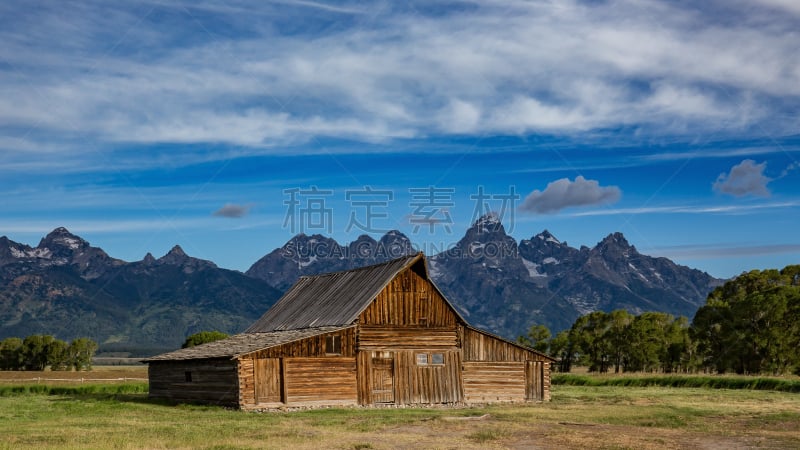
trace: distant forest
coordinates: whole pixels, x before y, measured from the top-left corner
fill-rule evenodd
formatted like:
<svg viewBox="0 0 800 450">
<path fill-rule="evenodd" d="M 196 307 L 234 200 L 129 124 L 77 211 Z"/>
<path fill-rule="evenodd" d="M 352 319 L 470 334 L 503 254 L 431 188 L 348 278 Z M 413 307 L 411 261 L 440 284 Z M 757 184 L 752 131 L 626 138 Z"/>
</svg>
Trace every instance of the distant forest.
<svg viewBox="0 0 800 450">
<path fill-rule="evenodd" d="M 690 373 L 703 372 L 782 375 L 789 373 L 800 374 L 800 265 L 792 265 L 780 270 L 751 271 L 743 274 L 712 291 L 691 322 L 685 317 L 674 317 L 665 313 L 648 312 L 635 316 L 622 309 L 608 313 L 599 311 L 579 317 L 569 330 L 562 331 L 553 337 L 544 325 L 532 325 L 527 336 L 520 336 L 517 341 L 558 358 L 557 370 L 568 373 L 573 365 L 587 366 L 591 372 L 637 372 Z"/>
<path fill-rule="evenodd" d="M 68 343 L 48 335 L 32 335 L 23 339 L 16 337 L 11 337 L 0 341 L 0 370 L 26 370 L 41 371 L 48 367 L 52 370 L 92 370 L 92 359 L 98 347 L 97 343 L 87 338 L 81 338 L 75 339 Z"/>
</svg>

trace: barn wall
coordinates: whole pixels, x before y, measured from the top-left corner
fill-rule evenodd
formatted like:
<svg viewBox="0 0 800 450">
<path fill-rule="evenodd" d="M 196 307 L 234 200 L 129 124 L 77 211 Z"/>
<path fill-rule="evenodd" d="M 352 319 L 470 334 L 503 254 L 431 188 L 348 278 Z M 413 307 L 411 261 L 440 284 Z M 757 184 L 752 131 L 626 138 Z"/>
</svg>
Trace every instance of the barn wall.
<svg viewBox="0 0 800 450">
<path fill-rule="evenodd" d="M 337 358 L 287 358 L 283 360 L 284 368 L 285 395 L 287 404 L 314 402 L 324 404 L 357 404 L 356 377 L 356 359 L 351 357 L 339 357 Z"/>
<path fill-rule="evenodd" d="M 240 369 L 241 385 L 240 402 L 243 408 L 248 409 L 286 405 L 318 404 L 323 405 L 356 404 L 358 400 L 357 393 L 356 357 L 318 357 L 263 358 L 259 359 L 247 357 L 241 359 Z"/>
<path fill-rule="evenodd" d="M 414 404 L 459 403 L 463 401 L 460 352 L 456 350 L 427 349 L 382 351 L 363 351 L 358 354 L 358 400 L 361 405 L 388 403 L 407 405 Z M 393 392 L 389 395 L 375 393 L 386 386 L 376 386 L 375 361 L 390 361 L 392 381 L 389 383 Z M 425 355 L 430 359 L 432 354 L 441 354 L 442 364 L 427 364 L 421 365 L 417 363 L 417 355 Z"/>
<path fill-rule="evenodd" d="M 363 311 L 359 318 L 359 330 L 356 337 L 356 346 L 358 350 L 358 399 L 361 404 L 393 403 L 398 404 L 456 403 L 463 401 L 463 391 L 461 381 L 461 355 L 457 328 L 458 318 L 446 301 L 429 281 L 410 268 L 398 275 L 379 293 L 374 302 Z M 416 360 L 417 354 L 440 355 L 443 359 L 442 364 L 419 365 Z M 387 367 L 391 367 L 391 375 L 387 375 Z"/>
<path fill-rule="evenodd" d="M 282 403 L 320 401 L 329 400 L 333 403 L 356 403 L 355 354 L 355 344 L 356 328 L 352 328 L 326 333 L 258 351 L 241 356 L 238 374 L 240 387 L 239 401 L 244 407 L 252 408 L 265 403 Z M 326 341 L 329 336 L 339 336 L 341 346 L 339 353 L 333 353 L 326 346 Z M 313 399 L 304 386 L 319 383 Z M 277 396 L 269 394 L 275 390 L 275 383 L 281 391 L 281 395 Z M 315 369 L 320 378 L 311 379 Z M 348 390 L 343 390 L 343 383 L 348 383 Z M 321 378 L 325 374 L 332 374 L 327 378 Z M 279 376 L 280 380 L 274 380 L 275 376 Z"/>
<path fill-rule="evenodd" d="M 334 332 L 322 334 L 266 349 L 248 355 L 255 358 L 297 357 L 313 357 L 338 356 L 355 357 L 355 341 L 356 329 L 353 327 Z M 328 336 L 339 336 L 341 343 L 341 353 L 336 355 L 329 355 L 326 346 L 326 340 Z"/>
<path fill-rule="evenodd" d="M 457 317 L 451 308 L 430 282 L 409 268 L 399 274 L 378 295 L 375 301 L 362 312 L 359 319 L 359 323 L 365 325 L 387 325 L 421 327 L 456 327 Z"/>
<path fill-rule="evenodd" d="M 397 350 L 406 349 L 455 350 L 458 346 L 458 336 L 455 328 L 410 328 L 375 326 L 362 326 L 358 333 L 357 340 L 358 350 Z"/>
<path fill-rule="evenodd" d="M 235 406 L 239 404 L 237 366 L 236 361 L 222 360 L 161 361 L 151 361 L 148 368 L 149 388 L 149 397 L 165 399 L 180 402 L 192 402 Z"/>
<path fill-rule="evenodd" d="M 452 403 L 460 403 L 463 399 L 461 381 L 461 359 L 458 351 L 449 351 L 443 352 L 444 365 L 425 365 L 421 366 L 416 363 L 416 355 L 432 353 L 429 349 L 425 351 L 400 351 L 395 354 L 395 381 L 396 403 L 403 404 Z"/>
<path fill-rule="evenodd" d="M 531 360 L 538 361 L 550 361 L 549 359 L 535 352 L 531 351 L 484 333 L 468 328 L 462 328 L 463 338 L 463 357 L 465 361 L 515 361 L 519 362 Z"/>
<path fill-rule="evenodd" d="M 524 362 L 500 362 L 496 361 L 484 362 L 470 362 L 464 361 L 463 366 L 464 400 L 468 403 L 514 402 L 526 401 L 526 374 Z"/>
<path fill-rule="evenodd" d="M 464 368 L 464 388 L 465 402 L 516 401 L 550 401 L 550 359 L 542 355 L 473 329 L 464 327 L 459 329 L 462 337 Z"/>
<path fill-rule="evenodd" d="M 238 360 L 237 371 L 239 390 L 238 394 L 239 400 L 239 405 L 243 408 L 254 406 L 256 403 L 255 392 L 254 359 L 251 357 L 243 357 Z"/>
</svg>

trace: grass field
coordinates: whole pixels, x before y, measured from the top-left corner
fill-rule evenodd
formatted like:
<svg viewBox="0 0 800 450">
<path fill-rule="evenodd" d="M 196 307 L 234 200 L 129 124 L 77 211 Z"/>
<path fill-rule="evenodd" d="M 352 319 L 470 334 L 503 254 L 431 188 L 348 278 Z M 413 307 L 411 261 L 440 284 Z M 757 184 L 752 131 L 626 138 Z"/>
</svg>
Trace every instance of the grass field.
<svg viewBox="0 0 800 450">
<path fill-rule="evenodd" d="M 800 448 L 800 394 L 766 390 L 657 387 L 555 385 L 551 403 L 465 408 L 366 409 L 362 408 L 323 409 L 284 413 L 246 413 L 214 407 L 182 405 L 174 406 L 148 401 L 142 390 L 143 383 L 39 383 L 39 392 L 12 392 L 11 386 L 32 386 L 31 382 L 0 382 L 0 448 L 197 448 L 220 449 L 245 448 L 326 448 L 361 449 L 406 448 L 630 448 L 642 449 L 689 448 L 725 449 L 748 448 Z M 119 368 L 122 377 L 137 378 Z M 92 378 L 100 378 L 100 369 L 91 373 Z M 9 373 L 0 373 L 1 380 Z"/>
</svg>

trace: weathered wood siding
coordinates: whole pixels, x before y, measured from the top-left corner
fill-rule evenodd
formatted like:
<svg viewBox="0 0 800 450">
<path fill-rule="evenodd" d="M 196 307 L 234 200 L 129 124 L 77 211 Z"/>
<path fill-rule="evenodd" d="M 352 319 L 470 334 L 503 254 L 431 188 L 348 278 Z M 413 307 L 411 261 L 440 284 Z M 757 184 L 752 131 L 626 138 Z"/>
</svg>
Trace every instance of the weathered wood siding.
<svg viewBox="0 0 800 450">
<path fill-rule="evenodd" d="M 355 357 L 355 341 L 356 329 L 353 327 L 342 330 L 318 335 L 281 345 L 276 346 L 249 354 L 249 356 L 256 358 L 304 357 L 344 356 L 349 357 Z M 335 336 L 339 336 L 341 344 L 341 354 L 330 355 L 326 349 L 326 340 L 328 336 Z"/>
<path fill-rule="evenodd" d="M 272 347 L 241 356 L 238 373 L 240 389 L 239 398 L 240 404 L 249 408 L 259 405 L 298 402 L 332 400 L 336 403 L 356 401 L 355 366 L 355 341 L 356 329 L 354 327 L 334 332 L 321 334 L 285 344 Z M 316 399 L 308 400 L 303 386 L 309 383 L 307 370 L 303 367 L 314 367 L 318 372 L 322 389 Z M 333 353 L 326 345 L 326 341 L 329 336 L 338 336 L 340 341 L 339 353 Z M 345 382 L 350 383 L 350 392 L 344 395 L 340 385 Z M 342 361 L 349 361 L 350 367 L 343 371 Z M 331 377 L 323 379 L 322 376 L 330 371 Z M 306 365 L 301 361 L 312 361 Z M 298 377 L 297 380 L 286 377 Z"/>
<path fill-rule="evenodd" d="M 237 366 L 236 361 L 226 359 L 216 360 L 160 361 L 150 362 L 148 367 L 149 389 L 149 397 L 165 399 L 180 402 L 204 403 L 221 405 L 238 406 L 239 401 L 238 388 Z"/>
<path fill-rule="evenodd" d="M 550 401 L 550 363 L 541 361 L 527 361 L 525 369 L 526 373 L 526 400 L 531 401 Z"/>
<path fill-rule="evenodd" d="M 283 362 L 281 358 L 262 358 L 253 360 L 254 365 L 253 368 L 255 377 L 255 398 L 256 404 L 267 403 L 279 403 L 284 401 Z"/>
<path fill-rule="evenodd" d="M 329 357 L 268 358 L 262 359 L 242 358 L 240 376 L 243 381 L 240 396 L 240 403 L 244 409 L 256 409 L 262 407 L 268 407 L 317 404 L 321 405 L 336 404 L 357 404 L 356 358 L 350 357 Z"/>
<path fill-rule="evenodd" d="M 484 333 L 465 327 L 461 329 L 463 334 L 463 357 L 465 361 L 516 361 L 521 362 L 530 360 L 543 361 L 549 361 L 548 359 L 534 352 Z"/>
<path fill-rule="evenodd" d="M 524 362 L 501 362 L 497 361 L 485 362 L 468 362 L 464 361 L 463 366 L 464 399 L 468 403 L 513 402 L 526 401 L 526 375 Z"/>
<path fill-rule="evenodd" d="M 459 403 L 463 401 L 460 352 L 456 350 L 445 351 L 425 349 L 411 350 L 381 351 L 365 351 L 360 353 L 358 359 L 359 403 L 367 405 L 372 404 L 392 403 L 401 405 L 443 403 Z M 442 355 L 442 362 L 438 364 L 417 365 L 417 355 L 431 355 L 436 353 Z M 392 378 L 389 382 L 384 378 L 390 373 Z M 386 387 L 391 387 L 392 393 L 385 392 Z M 386 369 L 386 364 L 391 364 L 391 371 Z"/>
<path fill-rule="evenodd" d="M 458 346 L 458 336 L 455 327 L 449 328 L 411 328 L 376 326 L 361 326 L 357 336 L 357 344 L 360 351 L 368 350 L 372 351 L 385 350 L 411 350 L 416 349 L 443 350 L 455 350 Z"/>
<path fill-rule="evenodd" d="M 239 390 L 238 394 L 240 407 L 245 408 L 252 406 L 256 404 L 255 388 L 255 363 L 254 358 L 249 357 L 238 358 L 237 371 Z"/>
<path fill-rule="evenodd" d="M 464 393 L 466 402 L 519 401 L 550 401 L 550 360 L 540 354 L 470 328 L 464 327 L 459 329 L 462 336 L 464 367 Z"/>
<path fill-rule="evenodd" d="M 283 360 L 285 389 L 286 404 L 319 402 L 324 404 L 357 403 L 356 380 L 356 359 L 351 357 L 338 357 L 336 358 L 287 358 Z"/>
<path fill-rule="evenodd" d="M 422 327 L 456 327 L 457 317 L 447 303 L 430 282 L 409 268 L 402 272 L 389 283 L 378 295 L 375 301 L 362 312 L 359 319 L 359 323 L 365 325 L 388 325 Z"/>
</svg>

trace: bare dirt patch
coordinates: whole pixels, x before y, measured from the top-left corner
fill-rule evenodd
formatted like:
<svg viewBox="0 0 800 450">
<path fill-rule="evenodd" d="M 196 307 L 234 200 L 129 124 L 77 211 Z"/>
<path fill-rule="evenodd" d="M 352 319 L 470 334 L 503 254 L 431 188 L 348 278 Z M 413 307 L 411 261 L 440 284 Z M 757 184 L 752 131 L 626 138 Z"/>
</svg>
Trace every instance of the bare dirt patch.
<svg viewBox="0 0 800 450">
<path fill-rule="evenodd" d="M 90 371 L 0 371 L 0 383 L 8 384 L 9 383 L 38 383 L 57 384 L 62 383 L 71 384 L 85 382 L 111 382 L 142 381 L 147 379 L 147 366 L 136 365 L 138 366 L 97 366 Z"/>
</svg>

